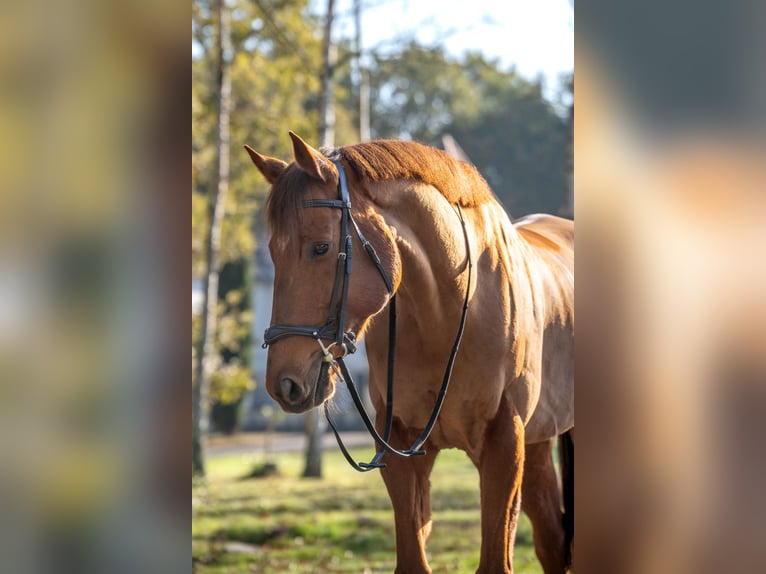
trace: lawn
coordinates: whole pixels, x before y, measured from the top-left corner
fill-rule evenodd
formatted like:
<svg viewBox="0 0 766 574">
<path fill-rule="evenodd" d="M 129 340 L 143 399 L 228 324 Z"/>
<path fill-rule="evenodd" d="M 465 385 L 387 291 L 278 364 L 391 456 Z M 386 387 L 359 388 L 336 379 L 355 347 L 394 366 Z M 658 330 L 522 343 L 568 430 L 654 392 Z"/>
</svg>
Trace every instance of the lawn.
<svg viewBox="0 0 766 574">
<path fill-rule="evenodd" d="M 336 450 L 324 453 L 323 479 L 301 479 L 302 455 L 298 453 L 276 455 L 280 476 L 252 479 L 242 479 L 261 459 L 261 455 L 230 455 L 213 457 L 208 460 L 208 478 L 206 483 L 192 485 L 192 551 L 194 571 L 199 574 L 246 573 L 391 573 L 395 566 L 395 553 L 393 515 L 383 482 L 377 471 L 361 474 L 350 468 Z M 440 452 L 432 477 L 433 530 L 428 545 L 429 561 L 434 571 L 454 574 L 473 573 L 478 566 L 480 538 L 478 474 L 463 452 L 453 450 Z M 514 559 L 515 572 L 538 573 L 542 571 L 534 555 L 530 522 L 522 513 L 518 529 Z M 369 457 L 369 449 L 353 452 L 361 460 Z"/>
</svg>

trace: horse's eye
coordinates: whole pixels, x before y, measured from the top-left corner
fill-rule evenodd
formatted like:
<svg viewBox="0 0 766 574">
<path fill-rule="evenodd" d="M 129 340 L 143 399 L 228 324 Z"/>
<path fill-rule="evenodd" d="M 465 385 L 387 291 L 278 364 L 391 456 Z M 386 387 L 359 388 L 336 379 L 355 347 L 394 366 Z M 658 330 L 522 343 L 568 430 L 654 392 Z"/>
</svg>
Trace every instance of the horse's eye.
<svg viewBox="0 0 766 574">
<path fill-rule="evenodd" d="M 313 249 L 313 253 L 315 256 L 319 256 L 323 255 L 327 253 L 329 249 L 329 243 L 315 243 Z"/>
</svg>

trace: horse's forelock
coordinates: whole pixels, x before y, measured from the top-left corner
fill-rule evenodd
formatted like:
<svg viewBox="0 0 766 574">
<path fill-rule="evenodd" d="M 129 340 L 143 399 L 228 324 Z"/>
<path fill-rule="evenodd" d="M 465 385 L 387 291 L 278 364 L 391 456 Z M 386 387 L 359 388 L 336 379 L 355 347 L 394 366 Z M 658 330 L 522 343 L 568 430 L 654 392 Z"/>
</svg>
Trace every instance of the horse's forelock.
<svg viewBox="0 0 766 574">
<path fill-rule="evenodd" d="M 268 196 L 266 204 L 266 213 L 267 223 L 274 239 L 278 242 L 285 242 L 291 237 L 297 237 L 300 226 L 302 210 L 302 203 L 305 198 L 307 187 L 309 183 L 309 176 L 292 163 L 275 182 Z"/>
</svg>

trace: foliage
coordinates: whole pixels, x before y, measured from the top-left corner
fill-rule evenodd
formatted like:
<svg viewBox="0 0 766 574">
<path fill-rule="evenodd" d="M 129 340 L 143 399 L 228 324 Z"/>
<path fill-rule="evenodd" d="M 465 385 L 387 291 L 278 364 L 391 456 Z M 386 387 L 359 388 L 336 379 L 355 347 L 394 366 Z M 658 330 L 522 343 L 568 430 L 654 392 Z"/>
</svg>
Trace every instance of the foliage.
<svg viewBox="0 0 766 574">
<path fill-rule="evenodd" d="M 439 146 L 442 135 L 451 134 L 475 163 L 505 207 L 515 216 L 536 212 L 559 213 L 566 201 L 566 119 L 557 113 L 557 109 L 542 97 L 541 80 L 531 81 L 520 76 L 513 70 L 503 71 L 495 61 L 487 60 L 479 53 L 468 53 L 460 59 L 449 58 L 440 46 L 426 47 L 410 41 L 400 52 L 376 58 L 371 76 L 374 105 L 371 114 L 372 132 L 377 137 L 408 138 Z"/>
<path fill-rule="evenodd" d="M 371 130 L 374 137 L 411 139 L 431 144 L 437 144 L 438 135 L 454 118 L 455 111 L 461 107 L 471 107 L 475 99 L 472 92 L 472 88 L 459 63 L 453 60 L 448 60 L 442 48 L 422 46 L 411 40 L 400 52 L 376 58 L 370 74 L 372 107 L 371 114 Z"/>
<path fill-rule="evenodd" d="M 509 211 L 515 216 L 536 212 L 559 213 L 566 202 L 566 121 L 557 115 L 553 107 L 541 97 L 541 84 L 512 78 L 507 82 L 498 84 L 495 70 L 480 69 L 480 61 L 476 60 L 470 69 L 490 78 L 484 85 L 486 94 L 480 99 L 496 103 L 483 113 L 473 117 L 457 117 L 450 130 Z"/>
<path fill-rule="evenodd" d="M 232 41 L 234 52 L 231 71 L 232 89 L 231 139 L 232 143 L 230 193 L 224 217 L 221 262 L 252 256 L 255 245 L 255 215 L 264 202 L 267 186 L 240 146 L 248 143 L 268 154 L 286 157 L 289 151 L 288 129 L 292 129 L 311 136 L 316 134 L 315 94 L 318 88 L 319 46 L 311 19 L 305 18 L 306 1 L 249 1 L 237 0 L 232 3 Z M 204 255 L 199 249 L 207 222 L 202 205 L 206 206 L 215 183 L 213 166 L 215 130 L 214 117 L 215 104 L 214 84 L 213 17 L 209 1 L 197 0 L 193 3 L 193 46 L 192 75 L 192 153 L 193 195 L 193 254 L 196 267 Z"/>
<path fill-rule="evenodd" d="M 281 454 L 279 461 L 281 476 L 249 480 L 240 479 L 253 465 L 252 457 L 238 456 L 212 457 L 209 462 L 210 470 L 207 484 L 193 487 L 192 552 L 195 570 L 198 574 L 239 571 L 256 571 L 264 574 L 288 572 L 392 572 L 395 562 L 393 515 L 384 485 L 378 473 L 359 474 L 349 468 L 338 452 L 327 452 L 325 456 L 325 479 L 299 479 L 302 462 L 300 454 Z M 480 536 L 478 473 L 462 451 L 450 450 L 439 454 L 432 477 L 434 524 L 428 546 L 429 560 L 435 572 L 472 573 L 478 567 Z M 526 516 L 521 514 L 514 555 L 515 571 L 528 574 L 542 572 L 534 554 L 530 524 Z M 353 455 L 361 459 L 370 454 L 357 451 Z"/>
<path fill-rule="evenodd" d="M 233 404 L 240 400 L 245 392 L 252 389 L 254 385 L 248 368 L 236 363 L 229 363 L 221 366 L 214 372 L 211 378 L 211 382 L 210 397 L 223 404 Z"/>
<path fill-rule="evenodd" d="M 213 405 L 211 420 L 215 429 L 229 434 L 238 429 L 242 399 L 246 392 L 254 388 L 251 372 L 252 342 L 251 330 L 252 322 L 252 265 L 248 259 L 226 262 L 221 271 L 219 286 L 219 321 L 217 325 L 217 340 L 220 351 L 220 364 L 211 376 L 209 395 Z"/>
</svg>

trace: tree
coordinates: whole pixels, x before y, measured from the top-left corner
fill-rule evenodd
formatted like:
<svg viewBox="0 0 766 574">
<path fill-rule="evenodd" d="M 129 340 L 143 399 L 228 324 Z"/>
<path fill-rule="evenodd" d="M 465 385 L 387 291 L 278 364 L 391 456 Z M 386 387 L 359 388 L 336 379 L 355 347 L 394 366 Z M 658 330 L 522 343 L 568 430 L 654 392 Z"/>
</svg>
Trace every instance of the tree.
<svg viewBox="0 0 766 574">
<path fill-rule="evenodd" d="M 572 99 L 567 107 L 566 130 L 566 136 L 565 173 L 567 192 L 567 200 L 560 213 L 566 217 L 574 217 L 574 72 L 561 79 L 565 87 L 564 91 Z"/>
<path fill-rule="evenodd" d="M 492 68 L 482 68 L 482 61 L 474 57 L 466 70 L 471 70 L 483 92 L 480 114 L 458 115 L 450 127 L 450 132 L 473 160 L 507 210 L 515 217 L 536 212 L 559 213 L 567 201 L 566 172 L 566 122 L 542 96 L 541 83 L 519 79 L 513 75 L 500 73 Z"/>
<path fill-rule="evenodd" d="M 332 31 L 334 15 L 334 0 L 328 0 L 323 41 L 323 62 L 321 74 L 320 111 L 320 130 L 319 139 L 322 146 L 333 146 L 335 134 L 334 85 L 333 78 L 335 70 L 335 55 L 332 40 Z M 324 428 L 324 423 L 319 409 L 314 408 L 308 411 L 305 416 L 306 442 L 304 477 L 322 477 L 322 448 L 321 439 Z"/>
<path fill-rule="evenodd" d="M 356 51 L 355 59 L 357 79 L 357 90 L 359 137 L 359 141 L 363 142 L 370 140 L 370 120 L 369 116 L 370 106 L 369 81 L 369 75 L 365 65 L 362 50 L 362 11 L 361 0 L 354 0 L 354 18 L 355 22 L 354 26 L 355 32 L 354 47 Z"/>
<path fill-rule="evenodd" d="M 496 61 L 488 60 L 480 54 L 470 53 L 459 59 L 449 58 L 440 46 L 423 46 L 413 41 L 405 45 L 400 52 L 377 58 L 372 73 L 373 107 L 371 117 L 373 135 L 377 137 L 405 137 L 438 146 L 445 134 L 451 134 L 473 160 L 498 197 L 514 216 L 540 211 L 558 213 L 567 202 L 565 166 L 566 121 L 559 116 L 554 106 L 543 98 L 541 80 L 531 81 L 520 76 L 513 70 L 503 70 Z"/>
<path fill-rule="evenodd" d="M 194 475 L 205 475 L 204 452 L 202 446 L 202 433 L 208 429 L 208 391 L 217 319 L 219 252 L 221 241 L 221 229 L 224 207 L 229 186 L 229 163 L 230 143 L 229 132 L 231 101 L 231 87 L 230 64 L 232 55 L 230 18 L 226 0 L 218 0 L 218 35 L 217 40 L 218 64 L 216 88 L 217 97 L 216 166 L 216 184 L 205 245 L 205 267 L 200 333 L 196 356 L 197 360 L 192 396 L 193 452 L 192 466 Z"/>
<path fill-rule="evenodd" d="M 307 0 L 228 0 L 226 14 L 229 19 L 231 49 L 226 62 L 230 78 L 229 139 L 234 145 L 228 168 L 228 189 L 225 195 L 218 194 L 218 131 L 219 25 L 218 4 L 207 0 L 192 0 L 192 230 L 193 277 L 207 277 L 209 232 L 216 212 L 221 219 L 216 225 L 220 232 L 216 252 L 216 270 L 229 263 L 251 260 L 262 223 L 257 214 L 269 189 L 239 146 L 247 142 L 273 155 L 286 157 L 289 151 L 288 129 L 294 129 L 313 138 L 317 132 L 317 102 L 319 59 L 319 43 L 315 34 L 317 21 L 305 14 Z M 212 296 L 208 295 L 207 312 L 194 318 L 193 359 L 195 374 L 201 365 L 203 332 L 210 352 L 205 354 L 212 377 L 210 385 L 198 386 L 196 374 L 193 383 L 193 418 L 195 430 L 193 470 L 204 472 L 204 462 L 200 463 L 205 415 L 211 400 L 235 401 L 237 396 L 254 384 L 244 362 L 227 362 L 227 343 L 232 341 L 231 333 L 242 333 L 252 325 L 249 313 L 225 302 L 211 306 Z M 249 298 L 246 285 L 233 289 Z M 208 282 L 204 292 L 211 293 L 212 287 Z M 203 329 L 203 316 L 208 319 Z"/>
<path fill-rule="evenodd" d="M 454 110 L 459 102 L 473 99 L 474 90 L 466 81 L 465 75 L 457 62 L 448 60 L 440 47 L 425 47 L 412 40 L 400 52 L 373 58 L 373 65 L 370 71 L 370 96 L 373 103 L 370 113 L 371 135 L 377 138 L 405 138 L 435 144 L 442 130 L 452 122 Z"/>
</svg>

